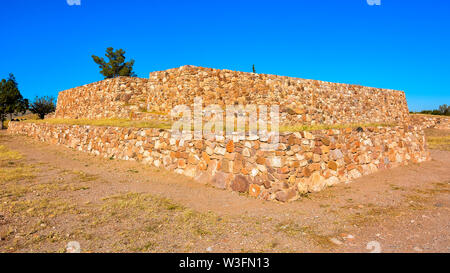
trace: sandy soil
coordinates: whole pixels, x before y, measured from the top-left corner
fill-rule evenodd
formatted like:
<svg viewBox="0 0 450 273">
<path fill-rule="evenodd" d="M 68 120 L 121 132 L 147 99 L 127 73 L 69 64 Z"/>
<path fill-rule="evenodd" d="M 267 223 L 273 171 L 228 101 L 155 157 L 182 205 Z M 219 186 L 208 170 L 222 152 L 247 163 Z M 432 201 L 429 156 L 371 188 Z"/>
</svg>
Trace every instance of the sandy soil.
<svg viewBox="0 0 450 273">
<path fill-rule="evenodd" d="M 26 137 L 12 136 L 0 131 L 0 144 L 10 150 L 5 157 L 0 151 L 0 252 L 64 252 L 69 241 L 78 241 L 83 252 L 339 252 L 450 252 L 450 151 L 432 150 L 432 161 L 383 171 L 357 180 L 351 183 L 334 186 L 319 193 L 312 193 L 297 201 L 285 204 L 264 201 L 198 184 L 185 177 L 156 169 L 139 163 L 105 159 L 59 146 L 54 146 L 32 140 Z M 439 132 L 434 131 L 429 134 L 450 135 L 449 131 Z M 20 156 L 10 151 L 19 151 Z"/>
</svg>

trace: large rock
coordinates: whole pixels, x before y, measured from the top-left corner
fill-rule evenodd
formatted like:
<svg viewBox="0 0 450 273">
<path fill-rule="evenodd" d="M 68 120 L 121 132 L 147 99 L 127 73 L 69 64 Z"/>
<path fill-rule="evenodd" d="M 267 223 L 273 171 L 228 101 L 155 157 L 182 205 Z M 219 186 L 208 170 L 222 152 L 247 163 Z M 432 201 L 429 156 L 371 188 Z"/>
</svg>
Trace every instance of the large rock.
<svg viewBox="0 0 450 273">
<path fill-rule="evenodd" d="M 247 192 L 249 187 L 249 183 L 247 179 L 242 175 L 236 175 L 234 180 L 232 181 L 231 185 L 231 189 L 235 191 L 242 192 Z"/>
<path fill-rule="evenodd" d="M 226 177 L 227 177 L 225 173 L 219 171 L 217 172 L 216 172 L 212 179 L 211 184 L 215 187 L 221 189 L 226 189 L 227 186 L 226 181 Z"/>
<path fill-rule="evenodd" d="M 297 195 L 296 191 L 292 189 L 288 189 L 290 190 L 284 190 L 276 192 L 275 196 L 276 200 L 283 202 L 287 202 L 296 199 Z"/>
</svg>

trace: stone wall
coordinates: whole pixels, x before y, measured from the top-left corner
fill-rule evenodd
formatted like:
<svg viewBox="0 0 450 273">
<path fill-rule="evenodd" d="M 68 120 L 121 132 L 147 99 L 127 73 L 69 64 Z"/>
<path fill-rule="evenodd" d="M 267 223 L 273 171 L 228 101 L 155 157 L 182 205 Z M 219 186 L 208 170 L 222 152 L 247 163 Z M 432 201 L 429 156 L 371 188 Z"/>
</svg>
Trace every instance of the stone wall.
<svg viewBox="0 0 450 273">
<path fill-rule="evenodd" d="M 260 148 L 268 144 L 259 139 L 238 141 L 178 140 L 172 139 L 169 131 L 154 129 L 146 129 L 65 125 L 57 125 L 38 123 L 11 122 L 7 132 L 14 134 L 23 134 L 48 143 L 62 145 L 78 150 L 109 158 L 138 161 L 186 175 L 201 183 L 210 184 L 218 188 L 247 193 L 252 196 L 268 200 L 288 201 L 296 199 L 303 193 L 310 191 L 318 191 L 329 185 L 350 181 L 363 175 L 367 175 L 382 169 L 424 161 L 429 159 L 423 132 L 414 127 L 384 127 L 335 129 L 307 132 L 283 133 L 280 137 L 281 143 L 276 151 L 264 151 Z"/>
<path fill-rule="evenodd" d="M 48 118 L 92 119 L 116 118 L 127 119 L 152 119 L 152 113 L 147 113 L 147 108 L 149 96 L 148 88 L 149 86 L 148 79 L 127 77 L 119 77 L 112 79 L 108 79 L 74 88 L 60 92 L 58 96 L 56 111 L 54 115 Z"/>
<path fill-rule="evenodd" d="M 221 106 L 239 104 L 280 105 L 282 123 L 289 124 L 333 124 L 372 123 L 400 124 L 409 121 L 408 109 L 404 93 L 399 91 L 366 87 L 355 85 L 343 84 L 263 74 L 258 74 L 189 66 L 150 73 L 149 79 L 128 78 L 124 77 L 106 80 L 67 90 L 60 93 L 58 99 L 56 118 L 109 118 L 113 117 L 138 119 L 147 117 L 147 112 L 168 113 L 174 106 L 182 104 L 192 105 L 194 97 L 202 97 L 204 105 L 217 104 Z"/>
<path fill-rule="evenodd" d="M 416 114 L 412 114 L 410 117 L 411 120 L 411 124 L 418 126 L 424 129 L 426 128 L 445 129 L 450 130 L 450 118 L 449 116 L 429 115 Z"/>
</svg>

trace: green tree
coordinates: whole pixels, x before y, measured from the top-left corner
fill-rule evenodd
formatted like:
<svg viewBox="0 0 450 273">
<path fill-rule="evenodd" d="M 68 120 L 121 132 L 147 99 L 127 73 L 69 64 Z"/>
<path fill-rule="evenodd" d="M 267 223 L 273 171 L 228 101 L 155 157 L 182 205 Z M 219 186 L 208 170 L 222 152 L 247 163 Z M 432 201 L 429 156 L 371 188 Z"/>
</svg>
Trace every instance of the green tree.
<svg viewBox="0 0 450 273">
<path fill-rule="evenodd" d="M 255 67 L 254 63 L 252 67 L 253 73 L 256 73 Z"/>
<path fill-rule="evenodd" d="M 10 120 L 14 114 L 25 113 L 28 108 L 28 100 L 23 98 L 18 88 L 17 82 L 13 74 L 9 74 L 8 79 L 2 79 L 0 83 L 0 121 L 1 125 L 0 128 L 3 129 L 3 123 L 9 113 Z"/>
<path fill-rule="evenodd" d="M 5 121 L 7 113 L 7 106 L 6 102 L 7 100 L 6 93 L 3 88 L 3 87 L 6 82 L 5 78 L 4 80 L 3 78 L 0 83 L 0 129 L 4 130 L 3 123 Z"/>
<path fill-rule="evenodd" d="M 106 78 L 104 79 L 110 78 L 114 78 L 119 76 L 123 76 L 136 77 L 136 74 L 132 71 L 134 63 L 133 59 L 125 63 L 125 52 L 122 48 L 115 51 L 112 47 L 107 48 L 105 56 L 109 59 L 107 63 L 104 58 L 92 55 L 94 62 L 98 64 L 100 69 L 101 69 L 100 73 Z"/>
<path fill-rule="evenodd" d="M 446 105 L 448 104 L 442 104 L 444 105 L 440 105 L 438 109 L 430 110 L 424 110 L 419 113 L 425 114 L 438 115 L 443 115 L 450 116 L 450 106 Z"/>
<path fill-rule="evenodd" d="M 28 107 L 28 100 L 23 98 L 19 90 L 17 81 L 12 73 L 10 73 L 8 79 L 1 80 L 1 89 L 3 90 L 6 107 L 5 111 L 10 117 L 12 119 L 13 114 L 17 114 L 21 113 L 23 114 L 27 111 Z"/>
<path fill-rule="evenodd" d="M 448 104 L 444 104 L 439 106 L 439 111 L 441 115 L 450 115 L 450 106 L 446 105 Z"/>
<path fill-rule="evenodd" d="M 56 108 L 53 97 L 49 97 L 46 96 L 42 97 L 36 97 L 33 103 L 31 104 L 30 109 L 31 112 L 38 115 L 40 119 L 44 119 L 45 115 L 46 115 L 55 111 L 57 109 Z"/>
</svg>

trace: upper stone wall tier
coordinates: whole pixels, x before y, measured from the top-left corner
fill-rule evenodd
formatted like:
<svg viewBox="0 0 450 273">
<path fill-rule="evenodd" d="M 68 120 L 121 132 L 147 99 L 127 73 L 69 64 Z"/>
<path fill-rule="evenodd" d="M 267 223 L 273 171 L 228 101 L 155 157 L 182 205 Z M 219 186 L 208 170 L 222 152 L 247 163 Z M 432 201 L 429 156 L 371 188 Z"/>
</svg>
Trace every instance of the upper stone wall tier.
<svg viewBox="0 0 450 273">
<path fill-rule="evenodd" d="M 141 112 L 147 108 L 148 90 L 148 79 L 127 77 L 118 77 L 113 79 L 108 79 L 101 81 L 66 90 L 59 93 L 55 115 L 55 118 L 90 119 L 115 118 L 127 118 L 134 117 L 137 113 Z"/>
<path fill-rule="evenodd" d="M 363 123 L 402 123 L 410 121 L 404 92 L 399 91 L 319 81 L 272 75 L 241 72 L 189 66 L 182 67 L 150 73 L 149 80 L 123 77 L 103 81 L 75 88 L 61 92 L 58 98 L 57 117 L 72 118 L 87 118 L 132 117 L 136 119 L 142 118 L 142 113 L 155 112 L 169 113 L 174 106 L 183 104 L 192 105 L 195 97 L 202 97 L 204 106 L 216 103 L 225 109 L 225 105 L 243 104 L 270 105 L 279 105 L 281 112 L 280 121 L 286 124 L 340 124 Z"/>
</svg>

